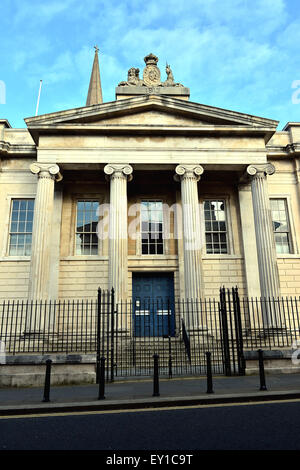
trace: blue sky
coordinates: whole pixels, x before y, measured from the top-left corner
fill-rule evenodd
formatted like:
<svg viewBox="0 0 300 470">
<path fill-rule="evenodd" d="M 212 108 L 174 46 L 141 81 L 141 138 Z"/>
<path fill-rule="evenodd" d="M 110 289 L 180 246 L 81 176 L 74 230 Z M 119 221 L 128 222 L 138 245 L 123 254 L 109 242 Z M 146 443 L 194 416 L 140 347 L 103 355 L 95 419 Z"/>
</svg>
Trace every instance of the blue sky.
<svg viewBox="0 0 300 470">
<path fill-rule="evenodd" d="M 190 88 L 192 101 L 279 120 L 279 130 L 289 121 L 300 121 L 300 97 L 293 85 L 300 89 L 300 0 L 72 0 L 0 0 L 0 84 L 5 82 L 6 94 L 5 104 L 0 98 L 0 118 L 8 119 L 13 127 L 26 127 L 23 118 L 35 115 L 40 78 L 43 82 L 39 111 L 42 114 L 85 105 L 94 53 L 93 45 L 98 44 L 103 97 L 106 102 L 115 100 L 115 85 L 127 77 L 127 70 L 132 66 L 144 69 L 143 57 L 151 52 L 158 56 L 163 80 L 165 76 L 165 62 L 170 63 L 176 81 Z M 292 96 L 296 94 L 296 102 L 292 103 Z"/>
</svg>

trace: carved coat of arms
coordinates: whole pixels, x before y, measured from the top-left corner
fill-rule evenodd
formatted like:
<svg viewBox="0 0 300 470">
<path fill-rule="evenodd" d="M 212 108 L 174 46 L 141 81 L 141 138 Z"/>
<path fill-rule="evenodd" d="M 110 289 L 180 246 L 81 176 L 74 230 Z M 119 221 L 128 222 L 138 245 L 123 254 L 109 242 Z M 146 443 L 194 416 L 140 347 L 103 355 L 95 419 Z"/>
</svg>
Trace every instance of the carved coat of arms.
<svg viewBox="0 0 300 470">
<path fill-rule="evenodd" d="M 158 59 L 155 55 L 151 54 L 150 54 L 144 58 L 146 65 L 143 72 L 143 79 L 146 86 L 150 87 L 157 86 L 161 85 L 161 76 L 159 68 L 157 66 Z"/>
<path fill-rule="evenodd" d="M 158 57 L 151 53 L 144 58 L 146 65 L 143 72 L 143 80 L 139 78 L 139 74 L 140 70 L 133 67 L 128 70 L 128 76 L 127 81 L 120 82 L 118 86 L 131 86 L 146 87 L 151 88 L 159 86 L 160 87 L 171 87 L 178 86 L 182 87 L 183 85 L 179 83 L 175 83 L 172 71 L 170 65 L 166 64 L 166 69 L 167 79 L 163 82 L 161 82 L 161 74 L 159 68 L 157 67 Z"/>
</svg>

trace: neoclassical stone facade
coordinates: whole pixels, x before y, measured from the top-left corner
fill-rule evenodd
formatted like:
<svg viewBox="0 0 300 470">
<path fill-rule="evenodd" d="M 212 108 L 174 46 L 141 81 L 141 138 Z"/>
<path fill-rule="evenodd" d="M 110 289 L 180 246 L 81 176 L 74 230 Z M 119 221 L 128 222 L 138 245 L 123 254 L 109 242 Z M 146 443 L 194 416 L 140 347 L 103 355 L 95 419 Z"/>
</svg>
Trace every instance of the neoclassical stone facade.
<svg viewBox="0 0 300 470">
<path fill-rule="evenodd" d="M 0 299 L 63 299 L 96 298 L 97 287 L 114 288 L 117 300 L 131 299 L 135 281 L 146 276 L 160 279 L 166 274 L 173 279 L 175 297 L 193 299 L 204 297 L 217 297 L 220 286 L 238 286 L 242 296 L 264 296 L 297 295 L 300 289 L 300 123 L 288 123 L 282 131 L 278 131 L 278 121 L 189 102 L 189 89 L 175 81 L 169 64 L 163 81 L 157 66 L 158 58 L 152 54 L 145 57 L 146 67 L 141 80 L 138 68 L 130 68 L 127 81 L 120 82 L 116 89 L 116 101 L 103 104 L 97 48 L 86 106 L 24 119 L 27 128 L 14 130 L 6 119 L 0 120 L 0 226 Z"/>
</svg>

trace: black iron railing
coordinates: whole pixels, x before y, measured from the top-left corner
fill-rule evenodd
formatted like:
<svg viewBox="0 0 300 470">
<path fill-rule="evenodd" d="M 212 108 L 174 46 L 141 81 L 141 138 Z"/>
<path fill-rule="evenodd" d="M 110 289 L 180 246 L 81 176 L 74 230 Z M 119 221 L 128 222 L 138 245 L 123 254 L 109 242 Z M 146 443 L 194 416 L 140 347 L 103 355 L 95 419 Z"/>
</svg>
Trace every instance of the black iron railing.
<svg viewBox="0 0 300 470">
<path fill-rule="evenodd" d="M 245 370 L 244 351 L 249 350 L 283 348 L 291 348 L 300 338 L 300 297 L 257 299 L 240 298 L 236 287 L 230 290 L 222 288 L 218 299 L 191 300 L 179 300 L 161 299 L 155 301 L 115 302 L 114 291 L 98 291 L 98 299 L 45 302 L 11 301 L 0 303 L 0 340 L 7 354 L 31 353 L 95 353 L 98 376 L 100 368 L 100 358 L 105 356 L 106 378 L 112 381 L 115 376 L 150 375 L 153 371 L 153 354 L 159 354 L 160 373 L 168 376 L 186 374 L 206 374 L 206 352 L 211 352 L 212 374 L 243 374 Z"/>
<path fill-rule="evenodd" d="M 97 301 L 93 300 L 70 300 L 68 301 L 51 301 L 47 302 L 37 301 L 8 301 L 0 304 L 0 339 L 5 345 L 6 353 L 37 353 L 64 352 L 68 353 L 80 351 L 84 353 L 91 352 L 96 350 L 97 322 Z"/>
<path fill-rule="evenodd" d="M 300 340 L 300 297 L 281 297 L 279 298 L 267 298 L 253 299 L 243 298 L 239 299 L 241 314 L 241 328 L 244 347 L 250 349 L 265 348 L 270 349 L 291 347 L 294 342 Z"/>
</svg>

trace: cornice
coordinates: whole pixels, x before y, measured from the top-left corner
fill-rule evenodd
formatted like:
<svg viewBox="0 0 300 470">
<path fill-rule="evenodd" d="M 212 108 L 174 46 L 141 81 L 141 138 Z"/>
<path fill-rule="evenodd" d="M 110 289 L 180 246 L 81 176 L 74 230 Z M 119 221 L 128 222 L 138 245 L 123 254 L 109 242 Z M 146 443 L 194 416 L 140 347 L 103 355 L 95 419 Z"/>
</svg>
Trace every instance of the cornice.
<svg viewBox="0 0 300 470">
<path fill-rule="evenodd" d="M 255 127 L 235 125 L 198 125 L 194 126 L 180 125 L 140 125 L 136 124 L 126 125 L 112 125 L 76 123 L 69 124 L 64 123 L 60 124 L 43 124 L 31 126 L 29 130 L 35 142 L 38 145 L 40 135 L 50 135 L 54 134 L 69 135 L 141 135 L 165 136 L 169 135 L 188 136 L 205 136 L 209 135 L 240 136 L 259 136 L 263 137 L 266 143 L 271 138 L 275 131 L 269 127 Z"/>
<path fill-rule="evenodd" d="M 94 119 L 97 115 L 100 119 L 112 114 L 127 113 L 133 113 L 151 108 L 180 112 L 198 117 L 200 120 L 202 116 L 219 121 L 233 122 L 244 125 L 270 127 L 275 130 L 278 125 L 279 121 L 269 119 L 230 110 L 214 107 L 170 97 L 151 95 L 143 95 L 145 96 L 129 98 L 107 103 L 85 107 L 78 108 L 32 117 L 24 118 L 29 129 L 36 124 L 41 124 L 46 123 L 53 124 L 72 120 L 73 122 L 82 119 Z"/>
<path fill-rule="evenodd" d="M 300 143 L 293 143 L 285 146 L 267 146 L 266 148 L 268 157 L 275 157 L 286 156 L 284 157 L 293 156 L 298 156 L 300 153 Z"/>
<path fill-rule="evenodd" d="M 291 154 L 299 154 L 300 152 L 300 143 L 291 143 L 293 144 L 288 144 L 286 147 L 288 153 Z"/>
<path fill-rule="evenodd" d="M 17 155 L 36 156 L 36 153 L 37 154 L 35 145 L 25 144 L 11 144 L 8 142 L 4 141 L 0 141 L 0 155 Z"/>
</svg>

